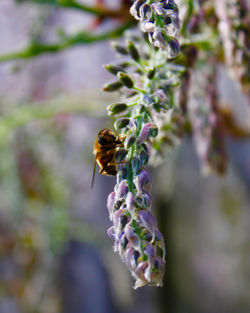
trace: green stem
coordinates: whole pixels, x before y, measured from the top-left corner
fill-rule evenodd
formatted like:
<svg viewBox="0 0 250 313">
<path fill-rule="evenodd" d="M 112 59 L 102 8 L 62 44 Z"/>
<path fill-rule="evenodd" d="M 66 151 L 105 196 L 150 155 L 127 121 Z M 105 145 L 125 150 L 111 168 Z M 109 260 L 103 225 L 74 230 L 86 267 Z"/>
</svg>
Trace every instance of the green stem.
<svg viewBox="0 0 250 313">
<path fill-rule="evenodd" d="M 133 87 L 133 89 L 144 94 L 147 93 L 145 91 L 139 88 L 135 87 Z"/>
<path fill-rule="evenodd" d="M 121 36 L 125 30 L 132 26 L 133 22 L 128 22 L 117 28 L 103 34 L 93 35 L 86 32 L 80 32 L 73 36 L 65 36 L 62 41 L 57 43 L 51 44 L 46 44 L 34 41 L 27 47 L 21 51 L 15 52 L 0 56 L 0 62 L 4 62 L 19 59 L 23 59 L 32 58 L 44 53 L 53 53 L 64 50 L 70 47 L 78 45 L 84 45 L 117 37 Z"/>
<path fill-rule="evenodd" d="M 89 6 L 78 2 L 73 0 L 19 0 L 17 1 L 21 3 L 24 2 L 31 2 L 36 3 L 40 5 L 49 5 L 57 7 L 64 7 L 82 11 L 95 15 L 99 17 L 116 17 L 120 15 L 120 12 L 117 10 L 111 10 L 104 8 L 106 7 L 94 6 Z"/>
</svg>

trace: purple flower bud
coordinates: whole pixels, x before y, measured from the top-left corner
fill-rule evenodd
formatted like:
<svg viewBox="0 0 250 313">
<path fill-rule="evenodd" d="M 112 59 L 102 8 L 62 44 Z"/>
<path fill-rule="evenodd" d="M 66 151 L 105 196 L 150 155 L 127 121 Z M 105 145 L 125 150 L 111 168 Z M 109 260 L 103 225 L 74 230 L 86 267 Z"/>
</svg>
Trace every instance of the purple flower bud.
<svg viewBox="0 0 250 313">
<path fill-rule="evenodd" d="M 148 265 L 148 263 L 146 262 L 141 262 L 141 264 L 140 262 L 136 268 L 135 272 L 136 280 L 134 287 L 134 289 L 136 289 L 143 286 L 147 284 L 149 282 L 145 279 L 144 274 L 144 272 Z"/>
<path fill-rule="evenodd" d="M 127 179 L 128 172 L 126 166 L 122 165 L 119 170 L 117 176 L 117 182 L 119 183 L 123 180 Z"/>
<path fill-rule="evenodd" d="M 128 243 L 126 249 L 124 256 L 124 260 L 129 268 L 132 270 L 134 269 L 137 264 L 135 263 L 133 259 L 133 255 L 135 251 L 130 243 Z"/>
<path fill-rule="evenodd" d="M 120 182 L 117 188 L 116 193 L 116 200 L 118 200 L 124 198 L 128 191 L 127 181 L 125 180 L 124 180 Z"/>
<path fill-rule="evenodd" d="M 170 57 L 173 58 L 177 56 L 180 51 L 180 46 L 178 40 L 173 37 L 168 41 L 168 48 L 169 46 L 168 52 Z"/>
<path fill-rule="evenodd" d="M 169 14 L 169 16 L 171 19 L 173 26 L 176 30 L 177 31 L 180 29 L 181 25 L 181 24 L 178 14 L 174 13 L 170 13 L 172 14 Z"/>
<path fill-rule="evenodd" d="M 161 258 L 160 257 L 156 257 L 155 259 L 154 266 L 155 271 L 152 272 L 151 277 L 151 282 L 157 286 L 162 286 L 162 280 L 164 275 L 165 269 L 165 265 Z"/>
<path fill-rule="evenodd" d="M 136 233 L 132 227 L 127 224 L 125 228 L 124 229 L 125 234 L 128 240 L 134 249 L 140 251 L 140 244 L 141 242 L 139 237 Z"/>
<path fill-rule="evenodd" d="M 132 192 L 128 192 L 126 198 L 125 202 L 126 204 L 126 208 L 129 212 L 131 215 L 132 217 L 134 213 L 134 206 L 135 198 Z"/>
<path fill-rule="evenodd" d="M 148 242 L 151 242 L 153 237 L 151 233 L 145 229 L 141 232 L 141 235 L 142 239 Z"/>
<path fill-rule="evenodd" d="M 162 251 L 162 258 L 165 263 L 166 260 L 166 251 L 165 244 L 163 236 L 159 230 L 157 229 L 155 229 L 155 240 L 156 244 Z"/>
<path fill-rule="evenodd" d="M 154 248 L 151 244 L 147 244 L 145 249 L 144 252 L 148 258 L 148 266 L 146 270 L 145 271 L 145 277 L 150 283 L 151 279 L 151 274 L 153 269 L 155 256 L 155 252 Z"/>
<path fill-rule="evenodd" d="M 123 161 L 126 156 L 128 151 L 123 148 L 119 150 L 118 150 L 115 157 L 116 162 L 120 162 Z"/>
<path fill-rule="evenodd" d="M 108 197 L 107 200 L 107 207 L 109 211 L 109 216 L 110 220 L 112 220 L 113 212 L 113 210 L 115 202 L 115 198 L 116 194 L 115 192 L 111 192 Z"/>
<path fill-rule="evenodd" d="M 163 32 L 159 30 L 155 30 L 152 36 L 153 37 L 154 45 L 159 48 L 161 49 L 165 49 L 167 45 L 166 44 L 166 39 Z"/>
<path fill-rule="evenodd" d="M 160 4 L 154 3 L 151 5 L 152 8 L 156 14 L 161 16 L 162 15 L 165 13 Z"/>
<path fill-rule="evenodd" d="M 138 138 L 138 143 L 137 141 L 138 145 L 139 145 L 143 143 L 149 138 L 151 134 L 150 135 L 150 130 L 152 133 L 152 129 L 157 129 L 156 125 L 152 123 L 148 123 L 144 124 L 141 130 Z"/>
<path fill-rule="evenodd" d="M 142 227 L 145 227 L 152 235 L 152 239 L 150 243 L 153 243 L 155 239 L 155 229 L 157 229 L 157 224 L 155 219 L 151 212 L 142 210 L 141 210 L 137 212 L 137 215 L 140 223 Z"/>
<path fill-rule="evenodd" d="M 142 192 L 143 189 L 147 184 L 152 182 L 152 177 L 149 171 L 144 168 L 139 172 L 139 174 L 135 176 L 133 181 L 134 181 L 136 188 L 139 192 Z"/>
<path fill-rule="evenodd" d="M 145 190 L 143 190 L 136 198 L 136 203 L 141 207 L 145 209 L 150 209 L 151 204 L 152 200 L 151 195 Z"/>
<path fill-rule="evenodd" d="M 131 257 L 131 260 L 130 260 L 132 268 L 136 268 L 137 264 L 138 266 L 138 261 L 140 254 L 138 251 L 134 251 Z"/>
<path fill-rule="evenodd" d="M 134 16 L 135 19 L 139 20 L 142 18 L 139 15 L 139 10 L 142 5 L 143 3 L 144 5 L 145 0 L 136 0 L 132 6 L 131 6 L 130 10 L 130 14 Z"/>
<path fill-rule="evenodd" d="M 124 145 L 126 149 L 128 149 L 135 143 L 137 138 L 136 137 L 133 133 L 127 136 L 126 137 L 125 142 L 124 140 Z"/>
<path fill-rule="evenodd" d="M 179 10 L 177 4 L 176 4 L 173 2 L 169 2 L 162 5 L 162 7 L 163 9 L 167 11 L 167 10 L 177 12 L 178 14 Z"/>
<path fill-rule="evenodd" d="M 115 231 L 114 226 L 111 226 L 107 231 L 108 236 L 112 239 L 115 240 L 116 239 L 115 235 Z"/>
<path fill-rule="evenodd" d="M 124 253 L 128 243 L 129 242 L 124 231 L 123 230 L 119 237 L 119 254 L 123 256 L 124 256 Z"/>
<path fill-rule="evenodd" d="M 121 208 L 122 204 L 123 204 L 123 200 L 118 200 L 117 202 L 116 200 L 113 208 L 114 211 L 116 211 Z"/>
<path fill-rule="evenodd" d="M 153 94 L 155 95 L 162 101 L 166 99 L 166 94 L 164 90 L 162 89 L 157 89 L 155 93 Z"/>
<path fill-rule="evenodd" d="M 146 165 L 148 163 L 149 157 L 148 151 L 147 153 L 145 150 L 142 150 L 139 155 L 142 166 Z"/>
<path fill-rule="evenodd" d="M 136 120 L 132 118 L 131 118 L 128 126 L 129 128 L 132 132 L 136 131 L 138 126 Z"/>
<path fill-rule="evenodd" d="M 122 209 L 120 209 L 114 213 L 113 218 L 113 222 L 116 235 L 117 236 L 119 236 L 120 232 L 122 231 L 126 224 L 128 220 L 128 219 L 125 214 L 125 210 L 121 208 Z"/>
<path fill-rule="evenodd" d="M 140 159 L 138 157 L 134 156 L 131 161 L 132 169 L 135 175 L 139 173 L 141 164 Z"/>
<path fill-rule="evenodd" d="M 142 5 L 139 10 L 139 14 L 142 19 L 150 19 L 150 18 L 152 14 L 151 10 L 150 5 L 149 5 L 146 3 Z"/>
</svg>

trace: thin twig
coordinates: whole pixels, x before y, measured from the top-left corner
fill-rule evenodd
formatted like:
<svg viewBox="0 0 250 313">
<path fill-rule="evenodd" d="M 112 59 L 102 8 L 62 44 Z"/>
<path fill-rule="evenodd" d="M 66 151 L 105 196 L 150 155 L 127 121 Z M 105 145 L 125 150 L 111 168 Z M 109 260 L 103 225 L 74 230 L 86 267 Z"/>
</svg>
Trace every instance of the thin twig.
<svg viewBox="0 0 250 313">
<path fill-rule="evenodd" d="M 129 28 L 134 22 L 128 22 L 115 29 L 105 33 L 93 35 L 86 32 L 79 32 L 75 35 L 71 36 L 64 36 L 61 42 L 56 43 L 52 44 L 48 44 L 34 41 L 27 47 L 20 51 L 15 52 L 7 54 L 0 56 L 0 62 L 4 62 L 19 59 L 23 59 L 32 58 L 44 53 L 53 53 L 58 52 L 77 45 L 84 45 L 117 37 L 121 36 L 125 30 Z"/>
<path fill-rule="evenodd" d="M 99 6 L 101 5 L 95 6 L 89 6 L 78 2 L 73 0 L 18 0 L 16 1 L 20 3 L 25 2 L 31 2 L 36 3 L 42 5 L 49 5 L 57 7 L 62 7 L 71 8 L 76 10 L 80 10 L 103 18 L 106 17 L 121 17 L 121 13 L 120 10 L 113 10 L 109 9 L 104 6 Z"/>
</svg>

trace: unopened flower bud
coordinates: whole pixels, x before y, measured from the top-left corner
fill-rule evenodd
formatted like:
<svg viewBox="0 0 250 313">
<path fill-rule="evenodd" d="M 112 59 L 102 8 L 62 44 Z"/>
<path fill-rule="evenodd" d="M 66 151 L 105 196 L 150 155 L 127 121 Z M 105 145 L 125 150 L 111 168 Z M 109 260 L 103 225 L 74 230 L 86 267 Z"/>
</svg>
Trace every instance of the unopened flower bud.
<svg viewBox="0 0 250 313">
<path fill-rule="evenodd" d="M 112 104 L 107 108 L 109 112 L 109 115 L 113 115 L 118 114 L 123 112 L 128 108 L 127 104 L 123 103 L 118 103 L 116 104 Z"/>
<path fill-rule="evenodd" d="M 150 18 L 152 14 L 150 5 L 146 3 L 145 3 L 140 7 L 139 12 L 139 14 L 142 20 L 143 19 L 150 19 Z"/>
<path fill-rule="evenodd" d="M 127 218 L 125 214 L 125 210 L 121 208 L 122 209 L 120 209 L 114 213 L 113 218 L 114 229 L 117 237 L 120 233 L 124 228 L 126 224 L 128 219 Z"/>
<path fill-rule="evenodd" d="M 103 90 L 109 92 L 113 92 L 119 90 L 122 86 L 123 88 L 123 85 L 121 81 L 114 81 L 116 82 L 109 83 L 103 86 Z"/>
<path fill-rule="evenodd" d="M 139 173 L 141 165 L 141 162 L 139 158 L 135 156 L 134 156 L 131 161 L 132 169 L 135 175 Z"/>
<path fill-rule="evenodd" d="M 147 74 L 148 79 L 152 79 L 154 76 L 156 71 L 154 67 L 153 69 L 150 69 Z"/>
<path fill-rule="evenodd" d="M 124 180 L 120 182 L 116 191 L 116 200 L 118 200 L 124 198 L 128 191 L 127 181 L 125 180 Z"/>
<path fill-rule="evenodd" d="M 132 192 L 128 192 L 126 198 L 125 202 L 126 204 L 126 208 L 133 217 L 134 211 L 134 206 L 135 198 Z"/>
<path fill-rule="evenodd" d="M 180 51 L 180 46 L 178 40 L 173 37 L 168 41 L 169 52 L 169 56 L 172 58 L 176 57 L 179 53 Z"/>
<path fill-rule="evenodd" d="M 116 154 L 115 159 L 118 163 L 119 162 L 123 161 L 126 156 L 128 152 L 126 149 L 122 148 L 123 149 L 118 150 Z"/>
<path fill-rule="evenodd" d="M 152 245 L 151 244 L 147 244 L 145 249 L 144 252 L 148 258 L 148 266 L 146 270 L 145 271 L 145 277 L 148 282 L 152 281 L 151 280 L 151 274 L 154 266 L 155 256 L 155 251 Z"/>
<path fill-rule="evenodd" d="M 150 127 L 149 132 L 151 137 L 156 137 L 158 134 L 158 129 L 156 125 L 152 125 L 154 126 Z"/>
<path fill-rule="evenodd" d="M 136 188 L 139 192 L 142 192 L 143 189 L 147 184 L 152 182 L 152 178 L 150 173 L 149 171 L 145 169 L 141 169 L 138 175 L 135 176 L 133 181 L 134 181 Z"/>
<path fill-rule="evenodd" d="M 158 48 L 165 49 L 166 47 L 166 39 L 162 31 L 158 30 L 157 30 L 155 31 L 154 31 L 153 35 L 154 45 L 158 47 Z"/>
<path fill-rule="evenodd" d="M 160 4 L 156 3 L 153 3 L 151 6 L 154 11 L 156 14 L 162 16 L 160 15 L 164 15 L 164 13 L 165 13 Z"/>
<path fill-rule="evenodd" d="M 119 170 L 117 176 L 117 181 L 119 184 L 122 180 L 127 179 L 128 174 L 128 170 L 127 170 L 126 166 L 122 166 Z"/>
<path fill-rule="evenodd" d="M 170 10 L 178 13 L 179 11 L 177 4 L 176 4 L 173 2 L 169 2 L 165 4 L 161 7 L 165 10 Z"/>
<path fill-rule="evenodd" d="M 122 72 L 119 72 L 118 75 L 119 80 L 121 81 L 123 85 L 130 89 L 134 87 L 134 83 L 132 79 L 129 77 L 130 76 Z"/>
<path fill-rule="evenodd" d="M 144 227 L 151 233 L 153 237 L 152 238 L 151 243 L 154 242 L 155 238 L 155 231 L 157 228 L 157 224 L 155 219 L 151 212 L 143 210 L 139 210 L 137 214 L 140 224 L 141 222 L 142 227 Z"/>
<path fill-rule="evenodd" d="M 114 205 L 115 203 L 115 198 L 116 194 L 117 193 L 113 192 L 111 193 L 110 193 L 107 199 L 107 206 L 109 213 L 110 220 L 112 220 L 113 212 Z"/>
<path fill-rule="evenodd" d="M 117 120 L 114 125 L 116 129 L 120 129 L 124 128 L 129 124 L 130 120 L 129 118 L 121 118 Z"/>
<path fill-rule="evenodd" d="M 116 211 L 120 209 L 124 201 L 123 200 L 122 198 L 121 200 L 119 200 L 115 201 L 115 203 L 113 207 L 113 211 Z"/>
<path fill-rule="evenodd" d="M 143 166 L 144 166 L 148 163 L 149 159 L 149 155 L 148 152 L 147 152 L 144 150 L 142 150 L 139 155 L 142 167 Z"/>
<path fill-rule="evenodd" d="M 128 55 L 128 51 L 126 47 L 120 45 L 116 42 L 111 42 L 111 44 L 114 50 L 115 50 L 119 53 L 123 55 Z"/>
<path fill-rule="evenodd" d="M 127 136 L 124 142 L 124 145 L 126 149 L 129 149 L 136 141 L 137 137 L 135 135 L 131 134 Z"/>
<path fill-rule="evenodd" d="M 119 66 L 111 64 L 107 64 L 103 65 L 104 68 L 111 73 L 115 75 L 119 72 L 125 72 L 123 68 Z"/>
<path fill-rule="evenodd" d="M 132 6 L 131 5 L 130 11 L 131 15 L 133 15 L 135 19 L 140 20 L 141 18 L 139 14 L 139 10 L 141 6 L 145 3 L 145 0 L 136 0 Z"/>
<path fill-rule="evenodd" d="M 136 198 L 136 202 L 138 205 L 139 206 L 145 209 L 150 209 L 151 204 L 152 200 L 152 199 L 149 193 L 145 190 L 143 190 L 142 193 L 139 194 Z"/>
<path fill-rule="evenodd" d="M 164 239 L 162 234 L 161 233 L 158 229 L 155 229 L 155 240 L 156 244 L 162 251 L 162 258 L 165 263 L 166 257 L 166 252 Z"/>
<path fill-rule="evenodd" d="M 115 231 L 114 226 L 111 226 L 107 231 L 108 236 L 112 239 L 115 240 L 116 239 L 115 235 Z"/>
<path fill-rule="evenodd" d="M 137 62 L 140 60 L 140 57 L 138 49 L 136 47 L 132 41 L 129 41 L 128 44 L 128 49 L 129 53 L 133 59 Z"/>
<path fill-rule="evenodd" d="M 125 234 L 129 242 L 135 250 L 141 251 L 140 250 L 140 237 L 139 237 L 131 226 L 127 224 L 125 228 L 124 229 Z"/>
<path fill-rule="evenodd" d="M 118 251 L 122 254 L 124 254 L 125 248 L 126 250 L 127 245 L 129 242 L 124 231 L 120 234 L 119 239 L 120 251 Z"/>
<path fill-rule="evenodd" d="M 151 123 L 147 123 L 145 124 L 144 124 L 141 130 L 139 135 L 137 144 L 139 145 L 145 142 L 150 136 L 155 137 L 158 133 L 158 129 L 155 124 Z"/>
</svg>

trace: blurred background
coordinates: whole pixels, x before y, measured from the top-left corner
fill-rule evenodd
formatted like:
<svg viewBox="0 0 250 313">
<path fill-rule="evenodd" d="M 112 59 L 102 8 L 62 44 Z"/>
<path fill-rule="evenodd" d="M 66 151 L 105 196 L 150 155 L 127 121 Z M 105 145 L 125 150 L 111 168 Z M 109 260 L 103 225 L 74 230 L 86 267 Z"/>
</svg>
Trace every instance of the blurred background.
<svg viewBox="0 0 250 313">
<path fill-rule="evenodd" d="M 226 147 L 229 160 L 227 174 L 221 177 L 214 175 L 202 176 L 192 140 L 187 135 L 179 147 L 166 151 L 165 161 L 157 168 L 153 168 L 153 209 L 166 242 L 167 256 L 166 270 L 163 288 L 144 287 L 136 291 L 132 289 L 133 281 L 126 267 L 112 250 L 112 241 L 105 232 L 110 225 L 106 204 L 107 195 L 112 191 L 115 181 L 111 178 L 96 174 L 95 187 L 90 189 L 94 159 L 92 151 L 97 132 L 104 127 L 112 127 L 112 120 L 106 118 L 106 106 L 114 101 L 117 97 L 101 93 L 101 86 L 111 78 L 101 66 L 115 58 L 108 41 L 78 45 L 54 54 L 42 54 L 32 58 L 17 58 L 15 53 L 23 49 L 38 38 L 52 44 L 55 39 L 73 35 L 80 31 L 97 30 L 97 34 L 103 34 L 122 24 L 118 19 L 103 21 L 100 28 L 95 16 L 72 7 L 61 7 L 40 4 L 54 1 L 22 1 L 0 0 L 0 55 L 9 55 L 9 62 L 0 62 L 0 313 L 197 313 L 246 313 L 250 311 L 250 142 L 247 136 L 226 136 Z M 242 94 L 221 64 L 218 70 L 218 88 L 221 102 L 232 110 L 238 125 L 249 132 L 250 110 L 246 96 Z M 120 1 L 111 0 L 104 3 L 112 11 L 120 7 Z M 85 0 L 78 3 L 93 5 L 95 1 Z"/>
</svg>

